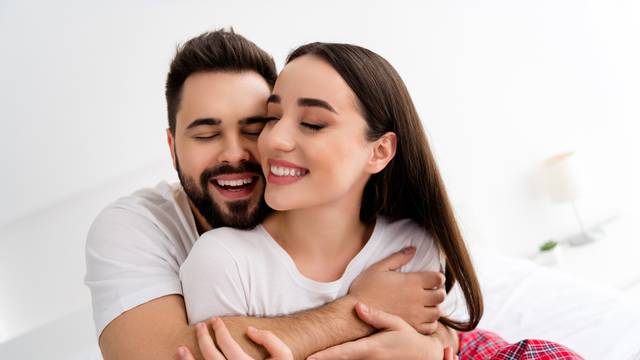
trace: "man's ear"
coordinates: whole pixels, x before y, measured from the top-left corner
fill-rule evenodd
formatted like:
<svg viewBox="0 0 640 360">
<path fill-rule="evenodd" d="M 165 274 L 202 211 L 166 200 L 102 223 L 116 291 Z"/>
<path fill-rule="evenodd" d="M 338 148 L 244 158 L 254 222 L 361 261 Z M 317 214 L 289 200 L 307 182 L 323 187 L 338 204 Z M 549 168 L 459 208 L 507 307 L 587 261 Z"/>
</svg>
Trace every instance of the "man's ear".
<svg viewBox="0 0 640 360">
<path fill-rule="evenodd" d="M 171 132 L 170 127 L 166 129 L 167 138 L 167 142 L 170 149 L 170 152 L 172 159 L 174 169 L 176 169 L 177 171 L 176 164 L 176 159 L 174 141 L 174 137 L 172 133 Z"/>
<path fill-rule="evenodd" d="M 381 171 L 382 171 L 393 158 L 395 156 L 397 143 L 397 137 L 395 133 L 391 132 L 387 132 L 373 143 L 371 155 L 367 169 L 372 175 Z"/>
</svg>

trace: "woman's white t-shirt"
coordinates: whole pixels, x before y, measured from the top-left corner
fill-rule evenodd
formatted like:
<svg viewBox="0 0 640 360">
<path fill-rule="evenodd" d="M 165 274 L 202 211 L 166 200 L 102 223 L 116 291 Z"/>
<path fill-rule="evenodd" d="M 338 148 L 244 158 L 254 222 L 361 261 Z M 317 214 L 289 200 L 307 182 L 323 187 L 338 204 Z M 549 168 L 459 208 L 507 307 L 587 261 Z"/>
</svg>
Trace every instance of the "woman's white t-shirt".
<svg viewBox="0 0 640 360">
<path fill-rule="evenodd" d="M 180 269 L 180 277 L 189 320 L 191 324 L 205 320 L 212 316 L 238 315 L 243 316 L 278 316 L 318 307 L 346 295 L 354 279 L 373 264 L 408 246 L 416 246 L 416 253 L 413 259 L 399 270 L 404 272 L 423 271 L 443 271 L 444 266 L 437 246 L 432 238 L 419 226 L 411 220 L 390 221 L 379 216 L 370 238 L 362 249 L 350 262 L 341 278 L 331 282 L 321 282 L 313 280 L 300 273 L 291 257 L 269 234 L 261 225 L 249 231 L 226 228 L 218 228 L 203 234 L 197 241 Z M 446 303 L 453 297 L 448 296 Z M 455 305 L 450 303 L 445 308 Z"/>
</svg>

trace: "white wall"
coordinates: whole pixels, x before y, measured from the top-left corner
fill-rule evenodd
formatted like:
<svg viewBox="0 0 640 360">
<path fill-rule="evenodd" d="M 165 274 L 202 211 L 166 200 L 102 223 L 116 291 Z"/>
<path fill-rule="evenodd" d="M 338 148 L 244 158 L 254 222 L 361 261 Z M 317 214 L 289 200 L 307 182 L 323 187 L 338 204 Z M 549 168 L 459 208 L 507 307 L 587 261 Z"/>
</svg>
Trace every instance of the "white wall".
<svg viewBox="0 0 640 360">
<path fill-rule="evenodd" d="M 0 1 L 0 105 L 4 134 L 0 154 L 3 175 L 0 181 L 0 254 L 19 254 L 3 256 L 0 271 L 2 282 L 0 301 L 0 341 L 80 308 L 89 298 L 80 281 L 83 275 L 82 240 L 88 224 L 80 224 L 72 239 L 32 236 L 26 229 L 48 209 L 78 198 L 85 199 L 134 170 L 169 162 L 164 135 L 166 123 L 163 83 L 176 43 L 206 30 L 229 25 L 272 53 L 280 66 L 291 48 L 308 41 L 335 41 L 356 43 L 371 48 L 386 57 L 404 77 L 421 114 L 464 227 L 475 242 L 484 242 L 510 254 L 527 254 L 544 240 L 574 231 L 575 223 L 568 208 L 550 205 L 538 194 L 533 179 L 539 162 L 556 153 L 577 148 L 582 162 L 588 192 L 581 202 L 587 220 L 596 221 L 618 212 L 638 218 L 640 171 L 637 164 L 640 111 L 640 47 L 640 4 L 634 1 L 590 0 L 516 1 L 512 0 L 395 2 L 381 1 L 328 1 L 311 3 L 292 1 L 63 1 Z M 40 254 L 40 262 L 28 262 L 29 254 Z M 29 285 L 38 281 L 49 284 L 39 289 Z M 54 307 L 44 303 L 54 292 Z M 53 264 L 65 264 L 58 271 Z"/>
</svg>

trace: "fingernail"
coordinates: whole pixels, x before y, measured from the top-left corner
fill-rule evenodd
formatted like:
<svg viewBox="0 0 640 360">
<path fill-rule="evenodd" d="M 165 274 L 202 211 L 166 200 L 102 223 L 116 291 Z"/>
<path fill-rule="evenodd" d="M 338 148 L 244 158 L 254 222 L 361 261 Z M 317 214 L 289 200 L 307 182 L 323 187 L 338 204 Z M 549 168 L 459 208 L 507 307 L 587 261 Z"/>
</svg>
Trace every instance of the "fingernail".
<svg viewBox="0 0 640 360">
<path fill-rule="evenodd" d="M 402 248 L 402 253 L 405 254 L 410 254 L 414 252 L 415 251 L 415 247 L 407 247 L 403 249 Z"/>
<path fill-rule="evenodd" d="M 369 313 L 369 309 L 368 306 L 363 303 L 360 303 L 361 309 L 364 313 L 368 314 Z"/>
<path fill-rule="evenodd" d="M 251 326 L 248 327 L 248 332 L 251 333 L 256 333 L 257 331 L 257 329 L 255 327 Z"/>
<path fill-rule="evenodd" d="M 178 353 L 181 358 L 185 357 L 186 355 L 186 351 L 184 347 L 179 347 L 178 349 Z"/>
</svg>

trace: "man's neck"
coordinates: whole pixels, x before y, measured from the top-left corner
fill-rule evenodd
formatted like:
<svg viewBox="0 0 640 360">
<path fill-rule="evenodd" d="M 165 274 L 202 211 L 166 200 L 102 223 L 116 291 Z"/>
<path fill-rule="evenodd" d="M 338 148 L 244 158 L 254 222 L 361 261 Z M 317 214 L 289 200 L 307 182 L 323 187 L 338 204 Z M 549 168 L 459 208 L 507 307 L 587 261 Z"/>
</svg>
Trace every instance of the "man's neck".
<svg viewBox="0 0 640 360">
<path fill-rule="evenodd" d="M 199 211 L 195 205 L 193 204 L 191 200 L 189 200 L 189 205 L 192 211 L 194 220 L 198 234 L 199 235 L 201 235 L 206 232 L 212 229 L 213 228 Z"/>
</svg>

